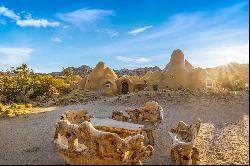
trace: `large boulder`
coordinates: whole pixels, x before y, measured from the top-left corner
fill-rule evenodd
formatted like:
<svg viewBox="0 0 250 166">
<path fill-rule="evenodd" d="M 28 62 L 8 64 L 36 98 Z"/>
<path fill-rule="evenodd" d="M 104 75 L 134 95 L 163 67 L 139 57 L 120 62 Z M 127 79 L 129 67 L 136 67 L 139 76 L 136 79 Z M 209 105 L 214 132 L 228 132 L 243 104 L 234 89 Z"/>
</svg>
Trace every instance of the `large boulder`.
<svg viewBox="0 0 250 166">
<path fill-rule="evenodd" d="M 82 110 L 78 111 L 67 111 L 56 124 L 56 129 L 54 137 L 54 141 L 57 151 L 66 164 L 77 165 L 116 165 L 141 164 L 144 159 L 152 155 L 154 151 L 153 147 L 149 145 L 145 146 L 143 145 L 144 136 L 140 134 L 132 135 L 123 138 L 119 135 L 112 131 L 112 126 L 103 125 L 103 130 L 97 129 L 99 125 L 93 126 L 94 122 L 91 121 L 87 112 L 87 110 Z M 106 125 L 105 118 L 104 120 Z"/>
</svg>

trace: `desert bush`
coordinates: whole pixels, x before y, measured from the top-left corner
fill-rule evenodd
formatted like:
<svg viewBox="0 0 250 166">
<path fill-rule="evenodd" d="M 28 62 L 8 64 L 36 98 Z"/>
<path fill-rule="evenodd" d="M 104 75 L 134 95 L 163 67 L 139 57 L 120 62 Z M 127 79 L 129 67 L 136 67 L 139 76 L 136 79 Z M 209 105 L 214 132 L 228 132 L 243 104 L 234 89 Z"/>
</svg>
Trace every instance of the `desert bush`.
<svg viewBox="0 0 250 166">
<path fill-rule="evenodd" d="M 13 103 L 11 102 L 20 103 L 27 103 L 32 99 L 41 96 L 50 96 L 55 93 L 67 93 L 71 91 L 70 84 L 66 83 L 66 81 L 62 78 L 58 77 L 54 77 L 50 75 L 42 75 L 34 74 L 33 71 L 28 68 L 27 65 L 24 64 L 19 67 L 18 67 L 14 70 L 11 71 L 11 75 L 7 75 L 1 76 L 0 83 L 0 97 L 1 101 L 0 102 L 7 103 Z"/>
<path fill-rule="evenodd" d="M 67 67 L 69 68 L 63 68 L 63 75 L 65 76 L 67 81 L 70 82 L 72 81 L 73 77 L 74 71 L 72 67 Z"/>
<path fill-rule="evenodd" d="M 19 104 L 15 107 L 18 109 L 24 109 L 25 107 L 25 105 L 23 104 Z"/>
<path fill-rule="evenodd" d="M 14 110 L 10 108 L 7 108 L 5 113 L 6 113 L 7 116 L 11 118 L 15 116 Z"/>
<path fill-rule="evenodd" d="M 12 103 L 10 106 L 10 108 L 17 108 L 18 105 L 16 103 Z"/>
<path fill-rule="evenodd" d="M 2 103 L 0 103 L 0 111 L 1 113 L 4 109 L 4 107 Z"/>
<path fill-rule="evenodd" d="M 29 103 L 24 106 L 27 108 L 32 108 L 33 107 L 31 103 Z"/>
<path fill-rule="evenodd" d="M 155 84 L 153 85 L 152 86 L 152 87 L 154 91 L 158 91 L 158 86 L 159 85 Z"/>
<path fill-rule="evenodd" d="M 235 80 L 234 82 L 233 80 L 232 86 L 232 90 L 239 91 L 247 89 L 246 88 L 246 87 L 243 81 L 241 80 Z"/>
<path fill-rule="evenodd" d="M 237 79 L 239 80 L 223 80 L 220 85 L 222 88 L 232 91 L 239 91 L 246 90 L 246 88 L 245 83 L 241 80 Z"/>
</svg>

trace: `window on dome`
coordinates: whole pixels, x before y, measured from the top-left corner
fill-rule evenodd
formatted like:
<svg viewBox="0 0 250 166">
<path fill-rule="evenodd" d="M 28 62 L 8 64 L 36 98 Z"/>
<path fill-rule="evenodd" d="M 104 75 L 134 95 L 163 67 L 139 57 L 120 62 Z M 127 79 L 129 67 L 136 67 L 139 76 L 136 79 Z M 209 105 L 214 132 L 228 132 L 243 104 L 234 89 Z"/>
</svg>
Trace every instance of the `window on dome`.
<svg viewBox="0 0 250 166">
<path fill-rule="evenodd" d="M 213 87 L 213 83 L 211 79 L 207 79 L 206 82 L 206 87 L 209 88 Z"/>
</svg>

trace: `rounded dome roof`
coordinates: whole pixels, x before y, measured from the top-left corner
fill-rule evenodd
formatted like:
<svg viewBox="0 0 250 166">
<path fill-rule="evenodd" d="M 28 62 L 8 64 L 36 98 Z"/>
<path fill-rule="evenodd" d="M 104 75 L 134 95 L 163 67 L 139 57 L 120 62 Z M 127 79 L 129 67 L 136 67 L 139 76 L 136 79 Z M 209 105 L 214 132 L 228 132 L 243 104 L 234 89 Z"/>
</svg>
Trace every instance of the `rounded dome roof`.
<svg viewBox="0 0 250 166">
<path fill-rule="evenodd" d="M 184 62 L 184 56 L 183 52 L 179 49 L 176 49 L 176 51 L 175 49 L 171 55 L 170 63 L 171 62 Z"/>
</svg>

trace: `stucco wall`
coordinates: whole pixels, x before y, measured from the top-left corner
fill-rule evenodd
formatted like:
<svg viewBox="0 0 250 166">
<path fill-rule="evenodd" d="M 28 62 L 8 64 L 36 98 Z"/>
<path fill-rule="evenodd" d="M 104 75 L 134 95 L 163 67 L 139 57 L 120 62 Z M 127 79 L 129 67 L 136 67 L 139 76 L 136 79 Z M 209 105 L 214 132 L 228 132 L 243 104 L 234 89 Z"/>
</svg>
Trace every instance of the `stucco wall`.
<svg viewBox="0 0 250 166">
<path fill-rule="evenodd" d="M 147 77 L 145 77 L 146 82 L 147 80 L 148 89 L 152 89 L 153 84 L 154 85 L 158 85 L 159 88 L 164 89 L 169 89 L 190 88 L 205 88 L 206 86 L 206 74 L 203 70 L 195 69 L 194 68 L 187 60 L 185 60 L 183 52 L 181 50 L 177 49 L 178 50 L 174 50 L 171 56 L 170 61 L 166 66 L 162 72 L 158 72 L 158 71 L 147 75 Z"/>
<path fill-rule="evenodd" d="M 117 76 L 114 71 L 110 68 L 106 66 L 104 62 L 99 62 L 93 70 L 86 79 L 85 89 L 88 90 L 99 90 L 103 91 L 104 94 L 111 95 L 113 94 L 114 96 L 117 92 L 117 87 L 115 82 L 117 78 Z M 110 88 L 107 88 L 105 84 L 108 82 L 111 82 L 111 84 Z"/>
</svg>

